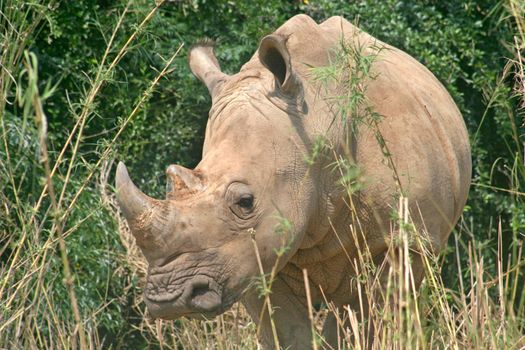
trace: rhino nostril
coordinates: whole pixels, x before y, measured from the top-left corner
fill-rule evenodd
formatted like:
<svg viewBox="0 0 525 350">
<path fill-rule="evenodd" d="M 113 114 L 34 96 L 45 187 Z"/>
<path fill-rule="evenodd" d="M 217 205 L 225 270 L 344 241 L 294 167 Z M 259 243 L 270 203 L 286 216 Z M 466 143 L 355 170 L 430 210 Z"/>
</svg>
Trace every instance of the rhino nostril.
<svg viewBox="0 0 525 350">
<path fill-rule="evenodd" d="M 209 292 L 208 286 L 199 286 L 194 288 L 192 292 L 191 298 L 193 299 L 197 297 L 201 296 Z"/>
<path fill-rule="evenodd" d="M 209 288 L 209 283 L 204 281 L 200 281 L 192 285 L 192 290 L 190 298 L 191 300 L 191 304 L 198 309 L 205 312 L 209 312 L 217 310 L 221 305 L 221 297 L 218 292 Z"/>
</svg>

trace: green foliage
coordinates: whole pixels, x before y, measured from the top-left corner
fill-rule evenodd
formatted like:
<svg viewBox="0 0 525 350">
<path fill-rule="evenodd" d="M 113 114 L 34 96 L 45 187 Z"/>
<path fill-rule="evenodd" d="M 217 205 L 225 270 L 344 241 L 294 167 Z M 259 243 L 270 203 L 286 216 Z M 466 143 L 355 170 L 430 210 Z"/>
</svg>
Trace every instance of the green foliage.
<svg viewBox="0 0 525 350">
<path fill-rule="evenodd" d="M 406 51 L 427 66 L 452 94 L 464 117 L 471 136 L 474 176 L 469 202 L 458 230 L 466 240 L 475 238 L 484 254 L 484 267 L 496 273 L 498 223 L 501 219 L 502 255 L 514 260 L 525 229 L 523 138 L 519 97 L 514 91 L 512 67 L 503 68 L 514 54 L 509 44 L 514 42 L 516 24 L 508 18 L 508 8 L 491 0 L 351 1 L 235 1 L 183 0 L 166 3 L 142 28 L 138 26 L 154 6 L 154 0 L 54 1 L 0 1 L 0 46 L 2 70 L 0 74 L 0 120 L 1 124 L 0 171 L 0 289 L 26 281 L 25 273 L 35 266 L 42 266 L 16 294 L 20 307 L 32 307 L 36 315 L 44 315 L 44 309 L 53 307 L 46 317 L 39 318 L 36 326 L 42 333 L 62 331 L 50 328 L 52 315 L 75 327 L 67 287 L 63 282 L 63 267 L 56 239 L 57 215 L 68 213 L 63 219 L 65 239 L 80 310 L 88 329 L 97 330 L 105 347 L 140 346 L 144 340 L 133 328 L 137 316 L 131 306 L 135 297 L 138 282 L 123 259 L 124 249 L 117 233 L 118 227 L 99 189 L 101 182 L 113 183 L 113 178 L 104 178 L 101 164 L 110 157 L 125 161 L 138 184 L 147 192 L 160 197 L 164 187 L 164 170 L 171 162 L 193 167 L 199 160 L 210 101 L 206 90 L 189 72 L 186 55 L 192 43 L 205 36 L 217 40 L 217 56 L 225 72 L 234 73 L 252 56 L 261 37 L 271 32 L 296 13 L 307 13 L 319 22 L 333 15 L 343 15 L 377 38 Z M 42 147 L 32 99 L 39 90 L 47 122 L 47 145 L 51 165 L 60 159 L 53 182 L 57 196 L 63 196 L 61 209 L 54 214 L 49 196 L 40 197 L 47 180 L 42 160 Z M 361 92 L 344 98 L 342 115 L 355 117 L 364 94 L 360 84 L 373 63 L 374 56 L 362 55 L 358 49 L 349 52 L 359 64 L 348 82 L 351 91 Z M 352 193 L 360 188 L 359 168 L 354 164 L 342 159 L 341 184 Z M 23 52 L 28 49 L 38 57 L 38 85 L 30 87 Z M 443 276 L 448 287 L 458 289 L 456 257 L 450 257 Z M 318 71 L 319 82 L 329 82 L 341 75 L 347 66 L 338 64 Z M 0 328 L 13 314 L 15 301 L 4 297 L 0 291 Z M 305 160 L 310 166 L 330 147 L 319 137 L 312 147 L 312 155 Z M 108 66 L 135 31 L 137 36 L 112 70 Z M 159 83 L 152 83 L 182 43 L 183 48 Z M 82 125 L 82 134 L 67 147 L 63 147 L 77 125 Z M 99 82 L 101 90 L 90 100 L 90 90 Z M 515 298 L 519 310 L 525 308 L 524 296 Z M 41 344 L 23 344 L 29 347 L 50 347 L 43 339 Z M 468 242 L 458 243 L 462 252 L 468 252 Z M 468 266 L 466 253 L 461 255 L 461 266 Z M 515 280 L 523 282 L 523 272 L 517 271 Z M 111 39 L 119 19 L 125 12 L 124 19 Z M 462 278 L 469 278 L 469 271 L 462 270 Z M 11 274 L 10 269 L 15 262 L 19 268 Z M 371 125 L 380 120 L 371 117 Z"/>
<path fill-rule="evenodd" d="M 326 138 L 322 135 L 318 135 L 314 140 L 309 153 L 305 157 L 305 163 L 309 166 L 313 166 L 325 153 L 330 151 L 330 147 Z"/>
<path fill-rule="evenodd" d="M 358 165 L 352 161 L 346 158 L 341 157 L 336 160 L 336 162 L 334 165 L 335 171 L 339 171 L 340 175 L 338 183 L 346 192 L 350 196 L 354 194 L 365 186 L 362 177 L 362 172 Z"/>
</svg>

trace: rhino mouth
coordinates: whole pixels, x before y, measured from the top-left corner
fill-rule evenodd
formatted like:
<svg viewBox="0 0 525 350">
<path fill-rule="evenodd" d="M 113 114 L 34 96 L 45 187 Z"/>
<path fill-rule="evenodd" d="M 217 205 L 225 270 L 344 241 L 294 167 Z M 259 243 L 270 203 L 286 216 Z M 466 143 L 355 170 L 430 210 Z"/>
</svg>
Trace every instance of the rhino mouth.
<svg viewBox="0 0 525 350">
<path fill-rule="evenodd" d="M 148 282 L 149 288 L 147 288 L 144 294 L 146 304 L 150 313 L 154 318 L 173 319 L 181 317 L 200 318 L 211 318 L 224 312 L 230 308 L 237 299 L 231 294 L 225 291 L 221 284 L 211 277 L 203 275 L 188 278 L 180 284 L 173 284 L 164 288 L 162 293 L 157 293 L 153 292 L 152 284 Z"/>
</svg>

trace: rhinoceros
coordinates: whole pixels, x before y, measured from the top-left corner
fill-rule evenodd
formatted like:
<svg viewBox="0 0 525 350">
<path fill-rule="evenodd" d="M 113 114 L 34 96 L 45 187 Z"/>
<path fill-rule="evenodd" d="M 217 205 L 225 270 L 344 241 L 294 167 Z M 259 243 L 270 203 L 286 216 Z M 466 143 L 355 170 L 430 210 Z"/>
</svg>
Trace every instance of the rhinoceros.
<svg viewBox="0 0 525 350">
<path fill-rule="evenodd" d="M 273 347 L 274 338 L 268 317 L 259 318 L 264 303 L 253 286 L 262 269 L 267 273 L 273 269 L 275 273 L 270 300 L 274 311 L 273 316 L 280 346 L 301 349 L 310 348 L 312 338 L 302 271 L 307 270 L 312 302 L 328 301 L 339 307 L 355 307 L 358 296 L 354 287 L 356 271 L 350 261 L 355 259 L 360 247 L 350 229 L 356 229 L 374 258 L 384 256 L 392 234 L 389 223 L 400 192 L 407 197 L 415 225 L 424 229 L 434 251 L 440 251 L 461 214 L 467 198 L 471 174 L 470 148 L 465 123 L 451 96 L 431 72 L 409 55 L 372 37 L 341 17 L 332 17 L 319 24 L 306 15 L 296 15 L 262 40 L 253 57 L 234 76 L 222 73 L 211 43 L 204 41 L 193 46 L 189 53 L 189 65 L 194 75 L 205 84 L 212 98 L 201 161 L 193 170 L 177 165 L 167 167 L 168 190 L 165 199 L 154 199 L 144 194 L 133 184 L 123 163 L 118 164 L 116 175 L 117 198 L 123 214 L 149 265 L 143 299 L 153 317 L 167 319 L 182 317 L 215 317 L 240 300 L 260 328 L 260 342 L 267 347 Z M 359 91 L 366 100 L 366 105 L 343 117 L 336 105 L 340 94 L 353 95 L 348 84 L 321 83 L 314 73 L 320 67 L 330 67 L 342 43 L 361 48 L 361 54 L 376 57 Z M 363 181 L 352 193 L 341 187 L 341 172 L 333 166 L 340 159 L 350 159 Z M 376 122 L 355 128 L 349 125 L 365 111 L 373 111 Z M 324 156 L 311 161 L 312 149 L 321 137 L 329 147 Z M 419 284 L 423 276 L 421 260 L 413 259 L 415 283 Z M 324 327 L 326 338 L 334 337 L 335 321 L 329 317 Z M 357 58 L 349 55 L 349 68 L 357 65 Z M 351 215 L 348 202 L 351 197 L 355 215 Z M 260 259 L 255 254 L 254 240 Z"/>
</svg>

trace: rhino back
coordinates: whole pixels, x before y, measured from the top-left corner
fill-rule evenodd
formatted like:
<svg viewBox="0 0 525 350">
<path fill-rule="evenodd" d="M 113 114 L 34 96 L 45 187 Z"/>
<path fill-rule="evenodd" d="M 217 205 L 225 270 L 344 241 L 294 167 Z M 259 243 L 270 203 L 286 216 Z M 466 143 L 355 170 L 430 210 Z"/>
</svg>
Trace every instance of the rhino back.
<svg viewBox="0 0 525 350">
<path fill-rule="evenodd" d="M 342 42 L 364 48 L 363 54 L 377 55 L 368 79 L 364 81 L 367 105 L 381 117 L 377 130 L 364 126 L 351 148 L 358 166 L 362 169 L 367 180 L 360 196 L 362 208 L 370 208 L 374 213 L 361 213 L 364 218 L 388 217 L 396 204 L 396 194 L 400 191 L 409 198 L 415 222 L 428 230 L 437 249 L 441 248 L 460 215 L 466 201 L 471 175 L 470 149 L 465 124 L 456 104 L 438 79 L 423 65 L 406 53 L 380 41 L 360 30 L 342 17 L 333 17 L 318 25 L 308 16 L 298 14 L 274 32 L 287 38 L 286 45 L 291 54 L 291 62 L 294 72 L 300 76 L 305 87 L 304 92 L 309 109 L 304 125 L 313 140 L 315 133 L 326 132 L 341 149 L 347 148 L 346 139 L 341 131 L 343 127 L 333 125 L 333 106 L 326 105 L 331 96 L 319 96 L 319 86 L 313 81 L 311 68 L 330 65 Z M 370 232 L 370 239 L 377 235 L 378 240 L 383 240 L 383 234 Z M 337 95 L 340 91 L 335 88 L 327 94 Z M 259 64 L 255 53 L 251 66 Z M 377 137 L 383 138 L 386 146 L 381 146 Z M 376 225 L 371 225 L 370 231 L 380 231 Z M 334 198 L 334 188 L 328 190 Z"/>
</svg>

